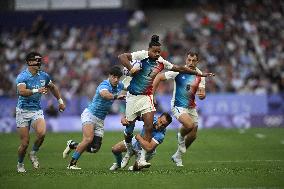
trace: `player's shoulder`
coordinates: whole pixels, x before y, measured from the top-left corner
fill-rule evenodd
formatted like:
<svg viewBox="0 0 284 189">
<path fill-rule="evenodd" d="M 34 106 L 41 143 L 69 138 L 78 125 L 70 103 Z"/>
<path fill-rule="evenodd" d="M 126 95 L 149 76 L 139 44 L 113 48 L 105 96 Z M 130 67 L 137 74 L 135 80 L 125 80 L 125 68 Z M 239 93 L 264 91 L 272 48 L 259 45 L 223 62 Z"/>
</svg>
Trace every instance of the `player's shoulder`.
<svg viewBox="0 0 284 189">
<path fill-rule="evenodd" d="M 47 72 L 40 70 L 39 73 L 39 75 L 46 77 L 49 77 L 49 74 Z"/>
<path fill-rule="evenodd" d="M 120 82 L 119 80 L 118 87 L 121 91 L 122 90 L 124 89 L 124 85 L 121 80 Z"/>
<path fill-rule="evenodd" d="M 100 85 L 111 86 L 111 85 L 108 79 L 104 80 L 100 83 Z"/>
<path fill-rule="evenodd" d="M 25 79 L 29 77 L 30 76 L 28 72 L 27 73 L 27 69 L 22 70 L 19 74 L 18 73 L 17 79 Z"/>
</svg>

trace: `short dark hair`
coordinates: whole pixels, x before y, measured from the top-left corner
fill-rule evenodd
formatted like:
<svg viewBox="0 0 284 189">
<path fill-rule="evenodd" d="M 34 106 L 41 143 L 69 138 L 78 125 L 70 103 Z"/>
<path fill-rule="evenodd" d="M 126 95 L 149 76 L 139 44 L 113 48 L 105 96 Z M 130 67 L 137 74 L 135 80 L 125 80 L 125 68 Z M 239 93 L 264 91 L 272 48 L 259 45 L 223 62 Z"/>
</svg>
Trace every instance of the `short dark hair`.
<svg viewBox="0 0 284 189">
<path fill-rule="evenodd" d="M 120 68 L 121 67 L 115 66 L 111 67 L 111 68 L 109 72 L 110 75 L 121 77 L 123 74 L 123 73 Z"/>
<path fill-rule="evenodd" d="M 188 55 L 192 56 L 196 56 L 198 61 L 199 59 L 199 53 L 195 51 L 192 51 L 192 50 L 188 52 Z"/>
<path fill-rule="evenodd" d="M 36 52 L 31 52 L 27 54 L 25 60 L 27 61 L 25 62 L 37 60 L 41 61 L 42 57 L 42 55 L 40 53 Z"/>
<path fill-rule="evenodd" d="M 149 48 L 151 48 L 153 46 L 161 46 L 160 42 L 159 41 L 159 36 L 157 35 L 153 35 L 151 38 L 151 40 L 149 44 Z"/>
<path fill-rule="evenodd" d="M 172 118 L 170 114 L 166 112 L 162 113 L 160 117 L 165 116 L 168 123 L 170 124 L 172 122 Z"/>
</svg>

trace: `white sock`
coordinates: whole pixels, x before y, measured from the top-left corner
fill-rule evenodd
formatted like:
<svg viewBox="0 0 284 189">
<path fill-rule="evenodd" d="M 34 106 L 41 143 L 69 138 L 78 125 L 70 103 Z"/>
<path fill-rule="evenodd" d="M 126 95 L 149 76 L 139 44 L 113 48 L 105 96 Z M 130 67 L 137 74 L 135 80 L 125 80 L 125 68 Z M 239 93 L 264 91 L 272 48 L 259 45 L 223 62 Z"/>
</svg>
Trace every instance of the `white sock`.
<svg viewBox="0 0 284 189">
<path fill-rule="evenodd" d="M 140 157 L 140 161 L 147 161 L 145 160 L 146 154 L 147 153 L 145 149 L 142 148 Z"/>
<path fill-rule="evenodd" d="M 182 141 L 186 140 L 184 138 L 180 133 L 179 131 L 178 136 L 181 141 Z"/>
<path fill-rule="evenodd" d="M 31 155 L 35 155 L 36 153 L 36 151 L 31 151 L 30 153 Z"/>
<path fill-rule="evenodd" d="M 127 153 L 130 154 L 132 152 L 133 148 L 132 143 L 126 143 L 125 141 L 125 145 L 127 149 Z"/>
<path fill-rule="evenodd" d="M 182 154 L 179 149 L 180 148 L 178 148 L 175 154 L 176 158 L 181 159 L 182 155 Z"/>
</svg>

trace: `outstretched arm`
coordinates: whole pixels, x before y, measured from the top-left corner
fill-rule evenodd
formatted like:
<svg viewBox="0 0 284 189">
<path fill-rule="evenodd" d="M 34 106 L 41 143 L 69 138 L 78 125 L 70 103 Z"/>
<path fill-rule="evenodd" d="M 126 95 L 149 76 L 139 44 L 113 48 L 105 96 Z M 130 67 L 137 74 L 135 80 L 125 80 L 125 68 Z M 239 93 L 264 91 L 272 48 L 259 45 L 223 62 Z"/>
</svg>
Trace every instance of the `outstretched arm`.
<svg viewBox="0 0 284 189">
<path fill-rule="evenodd" d="M 137 134 L 135 137 L 137 141 L 141 144 L 142 148 L 146 150 L 148 152 L 150 152 L 154 150 L 158 145 L 152 138 L 151 142 L 146 141 L 140 134 Z"/>
<path fill-rule="evenodd" d="M 54 97 L 56 97 L 57 101 L 58 99 L 59 107 L 59 111 L 61 112 L 65 110 L 65 105 L 61 97 L 60 91 L 59 90 L 57 86 L 51 82 L 47 85 Z"/>
<path fill-rule="evenodd" d="M 216 75 L 212 73 L 200 73 L 196 70 L 193 70 L 187 67 L 183 66 L 173 65 L 172 69 L 171 70 L 176 72 L 185 73 L 193 75 L 196 75 L 201 77 L 214 76 Z"/>
<path fill-rule="evenodd" d="M 100 93 L 101 97 L 107 100 L 117 100 L 115 99 L 121 100 L 125 99 L 125 94 L 114 95 L 111 93 L 106 89 L 105 90 L 101 90 Z"/>
</svg>

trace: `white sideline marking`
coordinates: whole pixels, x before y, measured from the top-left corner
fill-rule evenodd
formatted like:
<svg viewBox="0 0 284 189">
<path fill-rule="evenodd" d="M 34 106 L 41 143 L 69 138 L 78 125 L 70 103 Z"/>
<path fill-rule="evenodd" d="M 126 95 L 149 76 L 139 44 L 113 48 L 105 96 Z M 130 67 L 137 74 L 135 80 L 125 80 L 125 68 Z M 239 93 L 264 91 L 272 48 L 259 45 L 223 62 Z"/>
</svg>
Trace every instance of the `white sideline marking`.
<svg viewBox="0 0 284 189">
<path fill-rule="evenodd" d="M 284 145 L 284 140 L 281 140 L 280 143 Z"/>
</svg>

